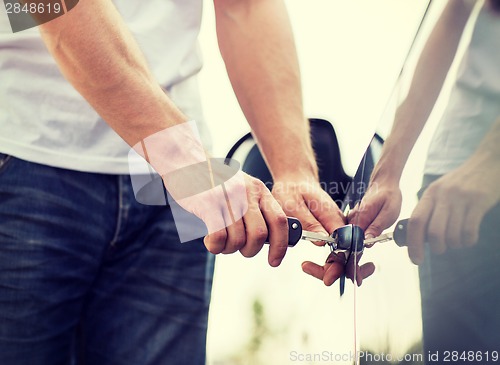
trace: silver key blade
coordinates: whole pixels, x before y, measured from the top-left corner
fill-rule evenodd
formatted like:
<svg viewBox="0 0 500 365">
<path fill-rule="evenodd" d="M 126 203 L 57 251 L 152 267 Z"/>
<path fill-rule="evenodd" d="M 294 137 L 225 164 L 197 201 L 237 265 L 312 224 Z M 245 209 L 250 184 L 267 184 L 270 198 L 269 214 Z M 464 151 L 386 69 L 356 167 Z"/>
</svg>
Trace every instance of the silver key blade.
<svg viewBox="0 0 500 365">
<path fill-rule="evenodd" d="M 389 241 L 393 240 L 393 234 L 392 232 L 388 232 L 388 233 L 381 234 L 380 236 L 373 238 L 364 240 L 364 245 L 372 245 L 376 243 L 380 243 Z"/>
<path fill-rule="evenodd" d="M 336 244 L 336 241 L 332 237 L 319 233 L 304 230 L 303 232 L 302 230 L 302 239 L 303 239 L 311 241 L 321 241 L 326 242 L 330 244 Z"/>
</svg>

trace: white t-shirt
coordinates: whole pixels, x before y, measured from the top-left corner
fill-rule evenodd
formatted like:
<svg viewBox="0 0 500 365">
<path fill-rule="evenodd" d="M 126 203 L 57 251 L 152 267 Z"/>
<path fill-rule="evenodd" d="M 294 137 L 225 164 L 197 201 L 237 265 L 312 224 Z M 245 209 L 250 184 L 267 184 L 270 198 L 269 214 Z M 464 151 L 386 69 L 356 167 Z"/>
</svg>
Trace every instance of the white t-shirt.
<svg viewBox="0 0 500 365">
<path fill-rule="evenodd" d="M 455 169 L 465 162 L 475 151 L 485 135 L 500 116 L 500 14 L 490 10 L 486 4 L 481 9 L 475 24 L 470 44 L 461 63 L 456 81 L 452 89 L 449 102 L 432 140 L 424 172 L 433 175 L 443 175 Z"/>
<path fill-rule="evenodd" d="M 130 148 L 97 114 L 76 90 L 64 79 L 51 55 L 47 51 L 36 28 L 12 34 L 5 8 L 0 7 L 0 151 L 22 159 L 47 165 L 82 171 L 123 174 L 128 173 L 128 153 Z M 113 0 L 145 55 L 151 69 L 159 83 L 167 90 L 174 101 L 190 118 L 199 122 L 198 129 L 210 149 L 206 127 L 201 123 L 203 119 L 195 74 L 202 68 L 197 41 L 201 21 L 202 0 Z"/>
</svg>

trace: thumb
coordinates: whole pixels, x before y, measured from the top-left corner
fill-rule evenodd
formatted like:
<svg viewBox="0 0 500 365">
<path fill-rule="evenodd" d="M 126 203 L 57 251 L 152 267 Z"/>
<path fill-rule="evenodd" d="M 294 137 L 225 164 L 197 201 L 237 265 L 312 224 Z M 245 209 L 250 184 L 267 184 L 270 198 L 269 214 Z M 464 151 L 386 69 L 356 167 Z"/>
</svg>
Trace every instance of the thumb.
<svg viewBox="0 0 500 365">
<path fill-rule="evenodd" d="M 369 226 L 366 230 L 365 233 L 365 237 L 366 239 L 370 239 L 376 237 L 377 237 L 382 234 L 383 230 L 385 229 L 384 226 L 383 221 L 381 218 L 377 217 Z"/>
<path fill-rule="evenodd" d="M 357 203 L 354 209 L 349 213 L 348 218 L 349 223 L 356 225 L 360 227 L 367 232 L 371 228 L 372 231 L 376 230 L 377 225 L 376 222 L 380 219 L 380 215 L 382 208 L 383 204 L 376 200 L 365 200 L 360 203 Z"/>
<path fill-rule="evenodd" d="M 396 221 L 400 211 L 392 211 L 388 209 L 382 209 L 375 218 L 369 225 L 365 232 L 365 238 L 368 239 L 372 238 L 377 237 L 382 234 L 383 231 L 392 225 Z"/>
<path fill-rule="evenodd" d="M 369 239 L 379 236 L 384 230 L 392 225 L 398 218 L 400 211 L 400 204 L 397 199 L 392 200 L 388 197 L 379 197 L 362 201 L 359 207 L 355 212 L 353 217 L 350 216 L 349 222 L 359 226 L 365 230 L 365 238 Z"/>
<path fill-rule="evenodd" d="M 326 230 L 327 234 L 331 234 L 336 229 L 346 224 L 344 215 L 340 210 L 337 205 L 330 197 L 327 193 L 322 190 L 318 190 L 313 194 L 305 194 L 304 197 L 306 204 L 315 220 Z"/>
</svg>

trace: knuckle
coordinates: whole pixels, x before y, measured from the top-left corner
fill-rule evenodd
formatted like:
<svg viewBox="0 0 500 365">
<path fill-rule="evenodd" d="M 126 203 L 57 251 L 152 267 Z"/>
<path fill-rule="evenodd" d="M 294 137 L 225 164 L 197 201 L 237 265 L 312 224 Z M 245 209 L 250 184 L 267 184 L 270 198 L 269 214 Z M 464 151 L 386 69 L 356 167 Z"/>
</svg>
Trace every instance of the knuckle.
<svg viewBox="0 0 500 365">
<path fill-rule="evenodd" d="M 460 185 L 453 184 L 451 185 L 445 186 L 442 192 L 446 197 L 451 198 L 464 195 L 464 192 Z"/>
<path fill-rule="evenodd" d="M 375 210 L 380 203 L 380 199 L 378 198 L 376 199 L 372 199 L 364 201 L 358 206 L 359 211 L 364 212 L 370 212 L 373 210 Z"/>
<path fill-rule="evenodd" d="M 430 195 L 432 196 L 439 193 L 440 188 L 440 184 L 434 182 L 429 185 L 424 194 L 424 196 L 426 195 Z"/>
<path fill-rule="evenodd" d="M 253 200 L 250 200 L 248 204 L 248 206 L 244 215 L 244 217 L 248 219 L 250 217 L 255 214 L 261 214 L 261 210 L 259 205 Z"/>
<path fill-rule="evenodd" d="M 314 231 L 321 230 L 322 228 L 321 224 L 320 224 L 317 222 L 304 222 L 304 228 L 309 231 Z"/>
<path fill-rule="evenodd" d="M 236 236 L 238 237 L 231 237 L 228 242 L 227 245 L 234 249 L 235 251 L 240 250 L 244 247 L 245 247 L 246 242 L 246 238 L 241 236 Z"/>
<path fill-rule="evenodd" d="M 488 211 L 490 206 L 491 206 L 491 196 L 489 196 L 486 192 L 482 191 L 477 193 L 477 195 L 473 196 L 473 200 L 471 200 L 476 207 L 481 207 L 483 211 Z"/>
<path fill-rule="evenodd" d="M 419 228 L 423 226 L 424 222 L 424 219 L 420 214 L 416 214 L 412 216 L 409 222 L 409 225 L 413 228 Z"/>
<path fill-rule="evenodd" d="M 234 249 L 229 247 L 226 247 L 222 253 L 222 254 L 227 255 L 235 253 L 237 250 Z"/>
<path fill-rule="evenodd" d="M 244 257 L 252 257 L 256 255 L 261 249 L 263 247 L 264 243 L 263 241 L 257 241 L 253 239 L 249 238 L 245 245 L 245 246 L 240 249 L 239 250 Z"/>
<path fill-rule="evenodd" d="M 278 213 L 275 218 L 275 223 L 280 226 L 286 226 L 288 225 L 288 221 L 287 216 L 283 213 Z"/>
<path fill-rule="evenodd" d="M 265 226 L 260 226 L 256 227 L 256 228 L 252 235 L 254 240 L 259 242 L 263 242 L 267 239 L 268 235 L 268 231 L 266 226 L 264 225 Z"/>
<path fill-rule="evenodd" d="M 373 232 L 377 233 L 377 235 L 381 233 L 386 227 L 384 227 L 379 223 L 381 222 L 374 222 L 368 227 L 368 231 L 369 230 Z"/>
<path fill-rule="evenodd" d="M 224 245 L 226 242 L 227 238 L 227 234 L 225 230 L 220 230 L 209 234 L 209 242 L 215 245 Z"/>
<path fill-rule="evenodd" d="M 246 258 L 250 258 L 254 257 L 257 253 L 257 252 L 246 250 L 242 250 L 240 251 L 242 256 Z"/>
<path fill-rule="evenodd" d="M 462 235 L 463 242 L 470 245 L 471 244 L 475 243 L 477 239 L 477 234 L 475 230 L 471 227 L 466 227 L 463 232 Z"/>
<path fill-rule="evenodd" d="M 265 187 L 264 183 L 260 180 L 252 177 L 250 180 L 250 186 L 252 190 L 257 191 L 262 191 L 263 187 L 264 189 Z"/>
<path fill-rule="evenodd" d="M 213 254 L 218 254 L 223 252 L 225 248 L 225 239 L 224 241 L 218 240 L 220 241 L 215 241 L 213 237 L 212 237 L 204 239 L 205 245 L 208 251 Z"/>
<path fill-rule="evenodd" d="M 430 228 L 427 233 L 427 237 L 429 241 L 435 243 L 440 242 L 440 234 L 435 229 L 431 228 Z"/>
</svg>

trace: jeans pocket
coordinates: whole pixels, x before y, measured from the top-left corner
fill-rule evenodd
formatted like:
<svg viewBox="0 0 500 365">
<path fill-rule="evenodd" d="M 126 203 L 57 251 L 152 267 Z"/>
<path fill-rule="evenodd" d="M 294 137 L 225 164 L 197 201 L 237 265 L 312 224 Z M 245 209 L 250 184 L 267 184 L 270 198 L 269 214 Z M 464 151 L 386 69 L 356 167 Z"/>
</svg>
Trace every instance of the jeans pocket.
<svg viewBox="0 0 500 365">
<path fill-rule="evenodd" d="M 7 154 L 1 153 L 0 154 L 0 174 L 3 173 L 7 166 L 9 161 L 12 159 L 12 156 Z"/>
</svg>

